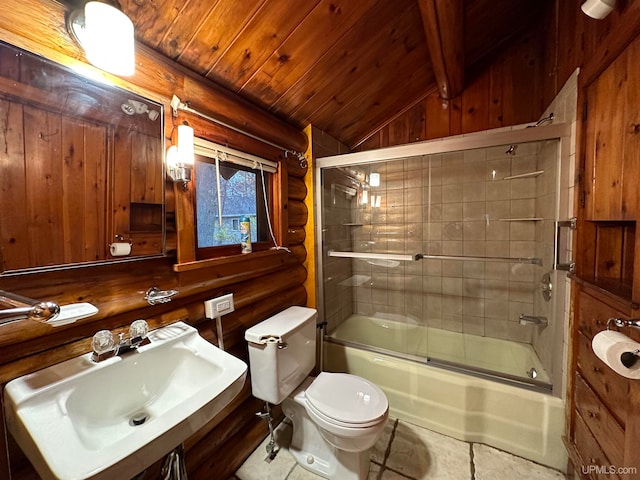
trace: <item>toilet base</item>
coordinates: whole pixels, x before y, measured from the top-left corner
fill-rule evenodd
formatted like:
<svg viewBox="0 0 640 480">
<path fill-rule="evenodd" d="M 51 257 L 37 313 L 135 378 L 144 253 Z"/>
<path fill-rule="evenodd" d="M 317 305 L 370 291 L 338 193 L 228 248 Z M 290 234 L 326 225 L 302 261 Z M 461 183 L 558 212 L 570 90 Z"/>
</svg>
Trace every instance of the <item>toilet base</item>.
<svg viewBox="0 0 640 480">
<path fill-rule="evenodd" d="M 333 480 L 367 480 L 370 466 L 370 449 L 358 452 L 350 452 L 338 449 L 327 442 L 322 436 L 318 428 L 308 415 L 298 396 L 294 393 L 294 397 L 285 399 L 282 404 L 283 412 L 292 424 L 292 436 L 289 451 L 299 465 L 309 471 L 325 478 Z"/>
</svg>

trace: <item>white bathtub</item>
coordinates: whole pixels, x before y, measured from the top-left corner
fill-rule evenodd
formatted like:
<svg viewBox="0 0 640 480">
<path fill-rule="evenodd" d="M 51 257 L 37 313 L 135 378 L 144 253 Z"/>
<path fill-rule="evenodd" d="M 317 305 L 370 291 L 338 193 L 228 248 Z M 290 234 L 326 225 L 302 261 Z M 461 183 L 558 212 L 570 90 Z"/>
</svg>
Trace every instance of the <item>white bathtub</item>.
<svg viewBox="0 0 640 480">
<path fill-rule="evenodd" d="M 461 440 L 483 443 L 562 471 L 566 469 L 567 455 L 561 440 L 564 430 L 564 405 L 561 399 L 550 395 L 429 366 L 425 364 L 326 341 L 324 345 L 324 369 L 330 371 L 344 371 L 367 378 L 381 387 L 388 397 L 392 416 Z M 415 340 L 418 332 L 414 329 L 408 329 L 409 337 Z M 399 338 L 392 333 L 389 337 Z"/>
<path fill-rule="evenodd" d="M 550 377 L 531 345 L 506 340 L 455 332 L 424 326 L 408 318 L 396 315 L 382 314 L 370 317 L 354 314 L 342 322 L 329 336 L 338 340 L 362 344 L 416 357 L 429 358 L 495 372 L 526 380 L 531 369 L 535 369 L 536 375 L 535 380 L 540 385 L 547 384 L 551 390 Z"/>
</svg>

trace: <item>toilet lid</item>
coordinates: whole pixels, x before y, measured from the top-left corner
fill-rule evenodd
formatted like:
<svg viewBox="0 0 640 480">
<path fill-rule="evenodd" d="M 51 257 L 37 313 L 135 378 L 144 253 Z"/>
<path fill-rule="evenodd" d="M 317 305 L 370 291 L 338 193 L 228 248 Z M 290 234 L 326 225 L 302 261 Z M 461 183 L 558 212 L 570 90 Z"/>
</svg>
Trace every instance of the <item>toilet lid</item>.
<svg viewBox="0 0 640 480">
<path fill-rule="evenodd" d="M 306 398 L 310 405 L 329 418 L 349 424 L 361 424 L 370 423 L 384 416 L 388 409 L 388 402 L 386 396 L 379 387 L 365 379 L 351 374 L 321 372 L 318 376 L 305 391 Z"/>
</svg>

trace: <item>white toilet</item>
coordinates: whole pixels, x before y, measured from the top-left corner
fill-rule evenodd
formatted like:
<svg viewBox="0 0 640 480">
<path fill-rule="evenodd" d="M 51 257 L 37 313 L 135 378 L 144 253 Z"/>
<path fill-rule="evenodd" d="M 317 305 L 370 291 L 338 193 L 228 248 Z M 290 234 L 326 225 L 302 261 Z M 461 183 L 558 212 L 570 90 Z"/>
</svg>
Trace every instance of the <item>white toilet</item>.
<svg viewBox="0 0 640 480">
<path fill-rule="evenodd" d="M 316 326 L 317 310 L 304 307 L 293 306 L 256 325 L 245 332 L 245 338 L 249 343 L 249 354 L 252 389 L 254 396 L 272 404 L 282 404 L 284 415 L 292 421 L 293 433 L 289 449 L 299 465 L 325 478 L 344 480 L 363 480 L 367 478 L 370 464 L 370 451 L 382 432 L 388 417 L 388 401 L 381 389 L 365 379 L 351 374 L 322 372 L 316 377 L 308 377 L 315 364 Z"/>
</svg>

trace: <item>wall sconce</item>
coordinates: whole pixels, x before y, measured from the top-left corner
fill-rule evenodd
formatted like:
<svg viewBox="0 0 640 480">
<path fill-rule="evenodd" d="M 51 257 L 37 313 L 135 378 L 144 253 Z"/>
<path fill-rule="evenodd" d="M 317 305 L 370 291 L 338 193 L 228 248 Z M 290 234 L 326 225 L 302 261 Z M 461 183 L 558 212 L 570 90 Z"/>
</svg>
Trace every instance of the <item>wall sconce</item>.
<svg viewBox="0 0 640 480">
<path fill-rule="evenodd" d="M 67 29 L 71 36 L 84 50 L 88 61 L 93 65 L 103 70 L 116 75 L 127 76 L 132 75 L 135 70 L 135 56 L 134 27 L 132 21 L 118 8 L 110 4 L 99 1 L 90 1 L 85 4 L 84 9 L 73 10 L 67 17 Z"/>
<path fill-rule="evenodd" d="M 616 5 L 616 0 L 588 0 L 582 4 L 581 8 L 584 13 L 590 17 L 597 19 L 603 19 L 609 14 L 613 11 Z"/>
<path fill-rule="evenodd" d="M 179 125 L 177 128 L 177 145 L 173 145 L 168 149 L 166 161 L 167 173 L 172 180 L 177 183 L 183 182 L 183 190 L 188 190 L 188 184 L 191 180 L 194 163 L 194 132 L 193 128 L 187 125 Z"/>
</svg>

